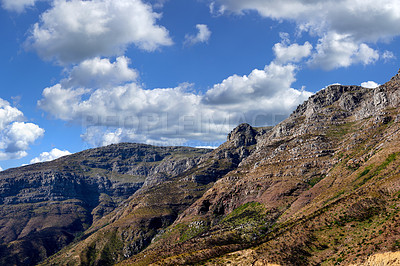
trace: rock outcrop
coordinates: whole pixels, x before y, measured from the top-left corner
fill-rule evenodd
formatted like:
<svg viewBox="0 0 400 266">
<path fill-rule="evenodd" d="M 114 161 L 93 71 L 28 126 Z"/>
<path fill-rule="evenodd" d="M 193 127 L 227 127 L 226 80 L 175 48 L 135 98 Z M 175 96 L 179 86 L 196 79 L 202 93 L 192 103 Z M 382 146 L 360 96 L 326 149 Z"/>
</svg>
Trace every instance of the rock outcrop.
<svg viewBox="0 0 400 266">
<path fill-rule="evenodd" d="M 36 164 L 0 172 L 0 255 L 0 265 L 33 265 L 56 252 L 69 243 L 77 236 L 87 229 L 95 222 L 112 211 L 122 202 L 130 197 L 144 185 L 154 185 L 169 177 L 177 175 L 194 166 L 202 156 L 211 150 L 180 147 L 157 147 L 146 145 L 124 143 L 85 151 L 50 162 Z"/>
<path fill-rule="evenodd" d="M 398 74 L 388 82 L 375 89 L 354 86 L 332 85 L 317 93 L 297 108 L 290 117 L 271 129 L 256 129 L 244 124 L 233 130 L 228 139 L 234 147 L 250 145 L 249 154 L 232 170 L 216 180 L 211 188 L 181 213 L 173 223 L 143 251 L 123 263 L 130 265 L 152 262 L 165 265 L 190 264 L 201 261 L 207 265 L 242 264 L 248 262 L 263 264 L 274 263 L 281 265 L 306 265 L 363 263 L 369 254 L 399 250 L 400 224 L 399 212 L 400 175 L 398 164 L 400 149 L 400 127 L 397 122 L 400 112 L 400 79 Z M 168 244 L 168 250 L 163 249 Z"/>
<path fill-rule="evenodd" d="M 234 147 L 238 148 L 244 146 L 246 147 L 249 146 L 256 144 L 257 140 L 256 142 L 257 131 L 248 124 L 244 123 L 245 124 L 241 124 L 237 127 L 230 133 L 228 135 L 227 141 L 229 142 L 233 142 Z"/>
<path fill-rule="evenodd" d="M 207 265 L 246 265 L 250 263 L 257 265 L 350 265 L 381 261 L 382 255 L 370 256 L 375 253 L 392 254 L 400 250 L 400 167 L 400 72 L 388 82 L 374 89 L 355 86 L 332 85 L 318 92 L 297 108 L 290 117 L 273 127 L 255 128 L 242 123 L 228 135 L 227 141 L 215 150 L 205 150 L 177 147 L 156 147 L 134 144 L 120 144 L 86 151 L 48 163 L 13 169 L 0 173 L 1 206 L 0 235 L 0 264 L 34 264 L 44 258 L 43 265 L 111 265 L 119 262 L 123 265 L 183 265 L 201 263 Z M 55 255 L 49 256 L 74 240 L 74 242 Z M 397 257 L 390 256 L 387 261 L 397 261 Z"/>
</svg>

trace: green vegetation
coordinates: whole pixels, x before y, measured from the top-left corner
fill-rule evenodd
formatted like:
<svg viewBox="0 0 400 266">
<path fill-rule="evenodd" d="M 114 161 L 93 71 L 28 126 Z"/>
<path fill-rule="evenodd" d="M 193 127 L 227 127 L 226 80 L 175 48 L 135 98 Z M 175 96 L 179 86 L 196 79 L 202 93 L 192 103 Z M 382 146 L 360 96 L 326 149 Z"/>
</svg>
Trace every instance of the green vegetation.
<svg viewBox="0 0 400 266">
<path fill-rule="evenodd" d="M 310 179 L 307 183 L 312 187 L 322 180 L 327 176 L 325 175 L 317 175 L 319 176 L 315 176 Z"/>
<path fill-rule="evenodd" d="M 261 203 L 255 202 L 249 202 L 242 205 L 234 210 L 221 221 L 223 224 L 231 226 L 237 226 L 247 224 L 259 224 L 261 219 L 262 221 L 264 217 L 266 212 L 265 207 Z"/>
<path fill-rule="evenodd" d="M 373 167 L 375 166 L 373 165 L 369 165 L 359 174 L 356 180 L 357 181 L 361 179 L 359 178 L 363 178 L 360 183 L 357 184 L 356 187 L 357 188 L 363 185 L 374 176 L 372 175 L 368 175 Z"/>
<path fill-rule="evenodd" d="M 84 251 L 81 256 L 81 265 L 84 266 L 92 266 L 96 265 L 95 263 L 97 255 L 96 246 L 94 242 L 93 244 L 89 245 Z"/>
<path fill-rule="evenodd" d="M 193 238 L 199 235 L 203 232 L 210 228 L 209 227 L 205 221 L 200 220 L 198 221 L 194 221 L 189 224 L 180 224 L 175 227 L 179 232 L 180 230 L 180 242 L 183 242 Z"/>
<path fill-rule="evenodd" d="M 100 259 L 98 263 L 98 265 L 111 265 L 115 264 L 118 260 L 121 255 L 122 257 L 123 243 L 120 239 L 116 231 L 110 233 L 108 237 L 108 241 L 104 247 L 101 252 Z"/>
<path fill-rule="evenodd" d="M 337 125 L 331 125 L 326 135 L 329 138 L 333 138 L 335 139 L 340 138 L 347 134 L 352 132 L 356 129 L 354 129 L 355 122 L 348 122 L 343 124 Z"/>
<path fill-rule="evenodd" d="M 332 201 L 337 199 L 343 195 L 345 194 L 345 190 L 341 190 L 339 191 L 332 197 L 325 201 L 325 204 Z"/>
<path fill-rule="evenodd" d="M 372 168 L 373 166 L 374 165 L 369 165 L 371 166 L 366 167 L 364 171 L 359 174 L 358 178 L 360 178 L 368 174 Z"/>
<path fill-rule="evenodd" d="M 360 187 L 370 180 L 372 178 L 379 175 L 381 171 L 382 171 L 388 167 L 396 158 L 399 153 L 393 153 L 389 155 L 388 156 L 383 163 L 382 163 L 377 167 L 373 170 L 374 165 L 371 165 L 365 168 L 358 176 L 356 180 L 357 181 L 361 179 L 361 180 L 358 184 L 357 182 L 356 188 Z"/>
<path fill-rule="evenodd" d="M 375 175 L 379 174 L 382 170 L 386 169 L 387 166 L 394 161 L 399 153 L 393 153 L 389 155 L 384 162 L 380 165 L 379 165 L 374 174 Z"/>
<path fill-rule="evenodd" d="M 91 243 L 87 248 L 83 250 L 80 257 L 82 266 L 105 265 L 114 265 L 119 259 L 122 255 L 123 243 L 118 235 L 118 231 L 110 231 L 101 238 L 96 242 Z"/>
</svg>

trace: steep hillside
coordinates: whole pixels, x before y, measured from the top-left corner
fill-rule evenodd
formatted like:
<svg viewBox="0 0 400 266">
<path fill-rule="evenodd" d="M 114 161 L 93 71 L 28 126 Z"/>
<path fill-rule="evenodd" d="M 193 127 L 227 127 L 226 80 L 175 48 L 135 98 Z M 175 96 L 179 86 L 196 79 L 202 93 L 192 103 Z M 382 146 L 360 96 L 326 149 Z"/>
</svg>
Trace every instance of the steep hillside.
<svg viewBox="0 0 400 266">
<path fill-rule="evenodd" d="M 43 261 L 42 265 L 168 265 L 202 264 L 209 265 L 371 265 L 398 261 L 400 244 L 400 73 L 387 83 L 375 89 L 352 86 L 332 85 L 317 93 L 297 108 L 289 118 L 274 127 L 254 128 L 247 124 L 240 125 L 229 134 L 226 142 L 213 151 L 187 148 L 157 147 L 134 144 L 121 144 L 87 151 L 51 162 L 5 171 L 0 177 L 2 220 L 0 230 L 3 241 L 1 252 L 2 263 L 20 263 L 33 264 L 62 248 L 59 252 Z M 37 254 L 34 260 L 28 254 L 32 251 Z"/>
<path fill-rule="evenodd" d="M 400 250 L 400 170 L 399 166 L 400 152 L 400 76 L 396 75 L 391 81 L 375 89 L 369 89 L 356 86 L 333 85 L 319 92 L 299 107 L 289 118 L 270 130 L 264 132 L 257 137 L 257 143 L 254 150 L 238 167 L 221 178 L 195 202 L 188 208 L 143 251 L 121 264 L 144 265 L 152 263 L 166 265 L 202 263 L 209 265 L 229 264 L 234 265 L 263 265 L 270 263 L 285 265 L 325 265 L 361 263 L 371 254 Z"/>
<path fill-rule="evenodd" d="M 45 261 L 43 265 L 53 264 L 58 265 L 109 265 L 138 254 L 156 239 L 164 233 L 166 228 L 173 223 L 182 212 L 188 208 L 208 190 L 213 186 L 214 182 L 236 168 L 255 149 L 256 139 L 260 133 L 244 123 L 231 133 L 227 142 L 217 149 L 202 156 L 197 165 L 180 174 L 153 185 L 145 186 L 132 196 L 123 204 L 110 213 L 94 223 L 82 236 L 82 240 L 67 247 L 50 259 Z M 207 212 L 207 204 L 202 211 Z"/>
<path fill-rule="evenodd" d="M 147 145 L 132 144 L 124 143 L 85 151 L 50 162 L 36 164 L 0 172 L 0 265 L 33 265 L 53 254 L 72 241 L 101 217 L 112 211 L 144 185 L 154 184 L 172 176 L 177 175 L 197 164 L 201 155 L 211 150 L 176 147 L 155 147 Z"/>
</svg>

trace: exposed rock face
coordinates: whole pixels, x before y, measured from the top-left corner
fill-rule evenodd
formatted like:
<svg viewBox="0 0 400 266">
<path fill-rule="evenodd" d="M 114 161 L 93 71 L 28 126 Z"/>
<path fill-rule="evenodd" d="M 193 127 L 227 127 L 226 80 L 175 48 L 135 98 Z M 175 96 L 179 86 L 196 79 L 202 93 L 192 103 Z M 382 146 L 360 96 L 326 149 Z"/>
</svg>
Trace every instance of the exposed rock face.
<svg viewBox="0 0 400 266">
<path fill-rule="evenodd" d="M 164 265 L 189 264 L 201 261 L 208 265 L 222 265 L 234 262 L 238 265 L 248 262 L 261 264 L 276 263 L 282 265 L 312 265 L 362 262 L 368 255 L 382 251 L 399 249 L 398 240 L 400 236 L 400 219 L 397 214 L 400 207 L 400 174 L 399 170 L 400 136 L 399 116 L 400 112 L 400 78 L 399 74 L 385 84 L 375 89 L 352 86 L 333 85 L 317 93 L 299 107 L 290 117 L 271 129 L 256 129 L 242 124 L 228 136 L 228 141 L 238 151 L 249 144 L 248 155 L 243 157 L 237 167 L 216 180 L 211 187 L 189 207 L 185 209 L 169 227 L 144 251 L 124 262 L 129 265 L 152 262 Z M 230 157 L 229 152 L 224 155 L 215 151 L 222 158 Z"/>
<path fill-rule="evenodd" d="M 257 133 L 249 124 L 243 123 L 245 124 L 241 124 L 237 127 L 230 133 L 229 134 L 227 140 L 233 142 L 233 145 L 237 148 L 243 146 L 250 146 L 256 144 L 256 139 Z"/>
<path fill-rule="evenodd" d="M 179 174 L 195 165 L 199 158 L 210 150 L 179 147 L 155 147 L 147 145 L 132 144 L 124 143 L 85 151 L 50 162 L 31 165 L 0 172 L 0 246 L 0 265 L 33 265 L 54 253 L 73 240 L 77 235 L 85 230 L 95 221 L 108 214 L 142 187 L 144 183 L 148 185 L 157 183 L 166 178 Z"/>
<path fill-rule="evenodd" d="M 95 264 L 101 265 L 105 256 L 113 262 L 128 258 L 137 254 L 157 239 L 158 236 L 165 232 L 165 228 L 172 224 L 182 212 L 195 202 L 219 179 L 238 167 L 242 161 L 254 151 L 259 133 L 249 125 L 244 124 L 233 130 L 229 136 L 228 141 L 215 150 L 203 155 L 195 160 L 184 163 L 177 161 L 170 165 L 183 166 L 188 170 L 159 180 L 165 181 L 154 184 L 147 178 L 148 185 L 144 186 L 125 203 L 116 208 L 113 212 L 94 223 L 91 229 L 84 233 L 91 236 L 74 246 L 71 252 L 76 255 L 65 257 L 63 253 L 44 263 L 63 264 L 71 263 L 76 264 L 87 263 L 90 259 L 90 249 L 96 250 L 96 257 L 92 259 Z M 121 248 L 117 250 L 112 249 L 113 259 L 108 258 L 110 245 L 114 246 L 115 238 L 120 242 Z M 198 212 L 209 212 L 206 201 Z M 158 172 L 150 178 L 152 180 L 157 178 Z"/>
<path fill-rule="evenodd" d="M 400 250 L 400 167 L 400 73 L 376 89 L 353 86 L 332 85 L 314 95 L 296 109 L 290 117 L 272 128 L 254 128 L 247 124 L 241 124 L 230 133 L 226 142 L 214 151 L 174 147 L 160 148 L 134 144 L 115 145 L 88 151 L 52 162 L 10 170 L 0 174 L 1 203 L 0 236 L 4 244 L 0 248 L 0 264 L 24 263 L 32 264 L 50 255 L 75 239 L 73 244 L 44 261 L 42 265 L 111 265 L 120 261 L 122 265 L 183 265 L 201 263 L 208 265 L 223 265 L 231 263 L 239 265 L 255 264 L 304 265 L 367 263 L 380 260 L 380 256 L 371 257 L 365 262 L 369 254 Z M 35 256 L 27 256 L 33 249 Z M 75 238 L 80 231 L 83 236 Z M 389 262 L 398 259 L 389 257 Z"/>
</svg>

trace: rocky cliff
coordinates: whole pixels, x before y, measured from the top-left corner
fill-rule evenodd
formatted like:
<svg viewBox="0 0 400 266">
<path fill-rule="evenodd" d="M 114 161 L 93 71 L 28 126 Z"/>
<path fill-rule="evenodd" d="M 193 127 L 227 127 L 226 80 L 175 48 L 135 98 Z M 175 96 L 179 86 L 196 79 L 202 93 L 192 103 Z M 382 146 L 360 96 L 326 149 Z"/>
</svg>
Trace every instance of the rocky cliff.
<svg viewBox="0 0 400 266">
<path fill-rule="evenodd" d="M 304 103 L 287 119 L 271 129 L 245 129 L 240 125 L 234 132 L 239 130 L 255 138 L 250 138 L 253 147 L 248 156 L 242 160 L 238 167 L 220 178 L 197 200 L 182 212 L 172 224 L 142 252 L 122 263 L 135 265 L 156 264 L 169 265 L 202 263 L 208 265 L 230 264 L 235 265 L 265 265 L 269 264 L 292 265 L 309 265 L 362 264 L 370 254 L 397 251 L 400 247 L 400 219 L 398 213 L 400 209 L 400 173 L 399 169 L 400 139 L 400 127 L 398 123 L 400 112 L 400 80 L 398 74 L 387 83 L 375 89 L 369 89 L 357 86 L 332 85 L 317 93 Z M 236 143 L 246 143 L 238 139 Z M 163 249 L 168 244 L 168 250 Z"/>
<path fill-rule="evenodd" d="M 393 254 L 400 250 L 400 133 L 400 73 L 376 90 L 353 86 L 334 85 L 321 90 L 297 108 L 290 117 L 274 127 L 254 128 L 247 124 L 240 125 L 229 134 L 226 142 L 213 151 L 187 148 L 157 147 L 133 144 L 122 144 L 86 151 L 48 163 L 10 170 L 0 174 L 2 220 L 0 229 L 3 245 L 0 250 L 3 263 L 20 263 L 33 264 L 62 248 L 58 253 L 43 261 L 42 265 L 110 265 L 118 263 L 122 265 L 180 265 L 201 263 L 207 265 L 334 265 L 365 264 L 385 260 L 398 260 Z"/>
<path fill-rule="evenodd" d="M 143 187 L 112 212 L 95 222 L 83 235 L 83 240 L 64 250 L 57 255 L 44 262 L 44 264 L 64 264 L 83 265 L 93 263 L 100 265 L 108 265 L 136 255 L 165 233 L 166 228 L 175 222 L 181 213 L 191 206 L 196 201 L 209 189 L 213 186 L 214 182 L 239 166 L 242 161 L 249 156 L 255 148 L 255 138 L 260 134 L 248 124 L 243 124 L 230 134 L 228 141 L 215 150 L 201 156 L 195 166 L 177 175 L 173 175 L 161 182 L 148 186 Z M 206 202 L 201 208 L 200 212 L 209 212 L 208 206 Z"/>
<path fill-rule="evenodd" d="M 94 222 L 113 210 L 143 186 L 149 186 L 169 177 L 181 173 L 197 164 L 201 156 L 211 150 L 176 147 L 156 147 L 145 145 L 124 143 L 86 151 L 61 158 L 51 162 L 41 163 L 8 170 L 0 172 L 0 265 L 7 265 L 17 264 L 22 265 L 33 265 L 56 252 L 73 240 L 89 227 Z"/>
</svg>

